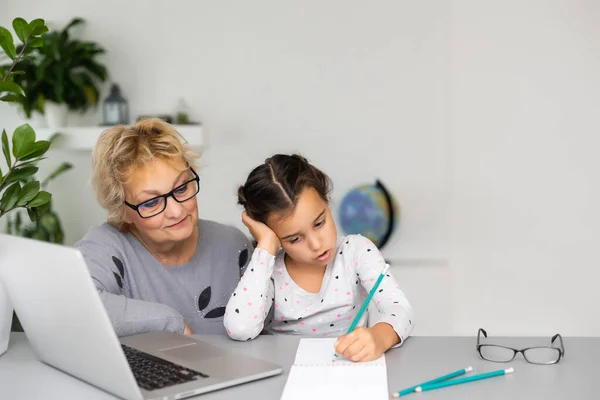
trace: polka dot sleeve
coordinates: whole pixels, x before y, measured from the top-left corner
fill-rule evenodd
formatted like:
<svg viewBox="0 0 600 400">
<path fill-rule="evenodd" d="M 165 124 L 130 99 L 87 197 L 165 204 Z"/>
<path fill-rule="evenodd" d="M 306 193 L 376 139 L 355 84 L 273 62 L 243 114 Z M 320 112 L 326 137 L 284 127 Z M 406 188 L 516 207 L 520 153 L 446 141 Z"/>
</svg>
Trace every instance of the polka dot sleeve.
<svg viewBox="0 0 600 400">
<path fill-rule="evenodd" d="M 263 330 L 265 321 L 273 302 L 274 288 L 271 276 L 273 272 L 275 257 L 263 249 L 258 248 L 253 251 L 252 258 L 245 271 L 237 287 L 228 302 L 224 319 L 224 324 L 228 334 L 232 339 L 242 341 L 254 339 Z"/>
<path fill-rule="evenodd" d="M 376 323 L 383 322 L 387 323 L 391 325 L 402 341 L 394 347 L 400 346 L 406 338 L 410 336 L 414 326 L 413 310 L 405 295 L 397 283 L 389 269 L 376 291 L 371 302 L 375 305 L 380 316 Z M 353 241 L 355 246 L 354 250 L 355 258 L 355 265 L 358 276 L 363 287 L 369 292 L 373 287 L 385 265 L 385 261 L 382 255 L 374 244 L 368 239 L 357 234 Z"/>
</svg>

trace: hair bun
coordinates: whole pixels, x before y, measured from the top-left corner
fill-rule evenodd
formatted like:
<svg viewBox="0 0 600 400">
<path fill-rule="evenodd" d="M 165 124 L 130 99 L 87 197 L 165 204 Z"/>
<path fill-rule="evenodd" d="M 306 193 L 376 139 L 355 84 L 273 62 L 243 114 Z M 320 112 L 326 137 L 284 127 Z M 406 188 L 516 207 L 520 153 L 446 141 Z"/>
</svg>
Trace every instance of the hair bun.
<svg viewBox="0 0 600 400">
<path fill-rule="evenodd" d="M 238 204 L 244 206 L 245 208 L 247 202 L 245 197 L 244 190 L 245 192 L 245 188 L 243 185 L 238 188 L 237 196 L 238 198 Z"/>
</svg>

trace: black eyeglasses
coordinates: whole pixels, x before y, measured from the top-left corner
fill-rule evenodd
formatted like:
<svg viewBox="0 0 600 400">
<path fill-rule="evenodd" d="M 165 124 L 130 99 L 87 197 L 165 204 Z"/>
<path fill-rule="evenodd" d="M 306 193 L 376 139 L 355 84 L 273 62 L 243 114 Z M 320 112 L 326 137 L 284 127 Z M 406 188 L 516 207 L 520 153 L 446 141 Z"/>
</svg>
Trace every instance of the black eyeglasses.
<svg viewBox="0 0 600 400">
<path fill-rule="evenodd" d="M 126 201 L 123 203 L 137 212 L 143 218 L 149 218 L 157 215 L 163 212 L 166 208 L 168 198 L 173 197 L 177 202 L 182 203 L 194 197 L 199 191 L 199 182 L 200 178 L 194 170 L 190 168 L 195 177 L 178 186 L 168 193 L 157 196 L 136 205 L 131 204 Z"/>
<path fill-rule="evenodd" d="M 548 346 L 540 346 L 521 349 L 516 349 L 509 347 L 491 344 L 480 344 L 480 339 L 481 333 L 487 339 L 487 334 L 485 330 L 480 328 L 478 332 L 477 341 L 477 349 L 481 357 L 486 360 L 494 362 L 509 362 L 513 360 L 517 353 L 521 353 L 526 361 L 533 364 L 548 365 L 558 363 L 565 353 L 562 336 L 559 334 L 554 335 L 551 340 L 552 346 L 558 337 L 560 344 L 560 348 Z"/>
</svg>

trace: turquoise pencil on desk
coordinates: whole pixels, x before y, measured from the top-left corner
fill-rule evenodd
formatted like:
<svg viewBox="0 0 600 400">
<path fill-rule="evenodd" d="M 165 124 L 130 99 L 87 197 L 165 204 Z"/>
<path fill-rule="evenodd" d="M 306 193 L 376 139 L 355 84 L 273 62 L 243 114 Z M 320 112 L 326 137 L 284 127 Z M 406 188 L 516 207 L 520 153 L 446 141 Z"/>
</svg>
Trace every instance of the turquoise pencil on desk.
<svg viewBox="0 0 600 400">
<path fill-rule="evenodd" d="M 396 398 L 415 392 L 415 388 L 416 389 L 423 386 L 445 381 L 472 371 L 474 369 L 470 366 L 456 371 L 437 378 L 431 380 L 423 383 L 419 384 L 413 386 L 395 393 L 393 393 L 392 397 Z"/>
<path fill-rule="evenodd" d="M 457 379 L 449 380 L 441 382 L 430 384 L 425 385 L 415 388 L 414 392 L 421 392 L 440 388 L 479 380 L 513 373 L 515 368 L 511 368 L 484 373 L 468 377 Z"/>
<path fill-rule="evenodd" d="M 349 328 L 346 333 L 347 334 L 351 333 L 356 327 L 358 323 L 368 306 L 371 300 L 384 277 L 389 267 L 389 264 L 386 264 L 379 276 L 377 280 L 369 293 L 362 306 Z M 333 361 L 335 361 L 339 356 L 335 352 L 334 354 Z"/>
</svg>

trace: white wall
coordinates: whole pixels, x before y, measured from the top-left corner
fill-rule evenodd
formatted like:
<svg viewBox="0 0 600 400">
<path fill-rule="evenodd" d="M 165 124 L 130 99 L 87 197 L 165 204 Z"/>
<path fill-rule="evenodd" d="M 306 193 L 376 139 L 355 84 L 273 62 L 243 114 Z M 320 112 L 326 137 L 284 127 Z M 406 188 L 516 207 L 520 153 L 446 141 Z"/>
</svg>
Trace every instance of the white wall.
<svg viewBox="0 0 600 400">
<path fill-rule="evenodd" d="M 600 235 L 599 189 L 600 165 L 596 152 L 600 145 L 597 111 L 600 104 L 600 5 L 597 1 L 527 1 L 487 2 L 462 0 L 454 2 L 452 18 L 452 194 L 451 210 L 452 244 L 451 260 L 456 308 L 454 329 L 456 333 L 474 334 L 480 325 L 495 333 L 519 333 L 600 335 L 600 293 L 597 289 L 600 257 L 597 248 Z"/>
<path fill-rule="evenodd" d="M 81 36 L 101 42 L 110 52 L 104 59 L 129 100 L 133 114 L 172 112 L 179 97 L 184 97 L 193 109 L 192 116 L 202 121 L 209 139 L 200 200 L 201 216 L 241 226 L 234 190 L 253 166 L 275 151 L 300 151 L 331 175 L 335 183 L 334 202 L 353 185 L 381 178 L 398 197 L 401 207 L 401 228 L 386 251 L 420 318 L 415 334 L 474 334 L 480 325 L 495 333 L 600 335 L 600 322 L 590 304 L 599 303 L 600 296 L 592 291 L 592 282 L 598 279 L 592 240 L 598 237 L 594 182 L 598 162 L 592 160 L 596 142 L 592 132 L 600 126 L 591 111 L 598 106 L 598 20 L 600 9 L 590 1 L 522 2 L 430 1 L 414 2 L 307 1 L 294 4 L 263 0 L 251 2 L 172 1 L 151 6 L 141 0 L 124 3 L 59 0 L 53 2 L 7 0 L 0 22 L 5 27 L 14 16 L 43 17 L 61 27 L 72 15 L 88 19 Z M 89 154 L 56 152 L 48 165 L 70 158 L 77 168 L 52 186 L 57 208 L 68 228 L 67 242 L 73 242 L 104 217 L 86 184 L 89 173 Z M 6 126 L 16 126 L 13 109 L 0 105 L 0 121 Z M 74 122 L 98 123 L 101 116 L 91 114 Z"/>
</svg>

